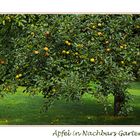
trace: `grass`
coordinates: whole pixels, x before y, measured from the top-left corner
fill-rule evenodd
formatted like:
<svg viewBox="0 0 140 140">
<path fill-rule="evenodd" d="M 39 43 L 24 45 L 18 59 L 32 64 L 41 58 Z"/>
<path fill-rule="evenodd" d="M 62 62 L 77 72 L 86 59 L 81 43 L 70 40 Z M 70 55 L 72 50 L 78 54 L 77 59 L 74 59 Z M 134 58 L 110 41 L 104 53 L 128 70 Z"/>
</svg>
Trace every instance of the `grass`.
<svg viewBox="0 0 140 140">
<path fill-rule="evenodd" d="M 46 113 L 41 111 L 41 107 L 43 106 L 44 100 L 42 95 L 30 96 L 29 95 L 29 94 L 22 93 L 23 88 L 21 87 L 20 86 L 16 94 L 12 95 L 7 95 L 7 97 L 0 99 L 0 124 L 3 125 L 57 125 L 136 125 L 140 125 L 140 82 L 136 82 L 131 84 L 131 88 L 129 90 L 132 95 L 134 95 L 134 101 L 132 104 L 134 108 L 134 112 L 127 117 L 115 117 L 111 115 L 113 111 L 112 111 L 111 107 L 110 110 L 109 115 L 105 115 L 103 109 L 102 105 L 98 104 L 98 102 L 88 94 L 85 94 L 82 99 L 82 102 L 73 102 L 57 101 Z"/>
</svg>

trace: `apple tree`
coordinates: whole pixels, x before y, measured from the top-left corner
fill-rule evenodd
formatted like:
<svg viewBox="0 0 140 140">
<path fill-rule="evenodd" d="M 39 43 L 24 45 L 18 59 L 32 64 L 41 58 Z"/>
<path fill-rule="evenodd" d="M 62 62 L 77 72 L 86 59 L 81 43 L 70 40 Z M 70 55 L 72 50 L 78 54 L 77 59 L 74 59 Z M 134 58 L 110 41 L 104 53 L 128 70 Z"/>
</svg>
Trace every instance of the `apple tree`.
<svg viewBox="0 0 140 140">
<path fill-rule="evenodd" d="M 1 72 L 0 74 L 1 78 L 0 89 L 2 92 L 10 88 L 10 92 L 15 90 L 18 85 L 23 85 L 27 88 L 25 91 L 34 94 L 41 92 L 46 99 L 45 107 L 48 108 L 55 100 L 59 100 L 63 98 L 67 100 L 80 100 L 83 94 L 87 92 L 93 95 L 100 101 L 106 104 L 106 100 L 109 95 L 114 95 L 114 115 L 127 114 L 131 109 L 129 106 L 129 102 L 131 98 L 127 90 L 130 81 L 134 79 L 134 69 L 139 68 L 139 53 L 140 53 L 138 33 L 135 33 L 135 29 L 138 19 L 133 15 L 1 15 L 0 20 L 0 26 L 1 30 L 0 34 L 1 38 L 0 43 L 0 56 Z"/>
</svg>

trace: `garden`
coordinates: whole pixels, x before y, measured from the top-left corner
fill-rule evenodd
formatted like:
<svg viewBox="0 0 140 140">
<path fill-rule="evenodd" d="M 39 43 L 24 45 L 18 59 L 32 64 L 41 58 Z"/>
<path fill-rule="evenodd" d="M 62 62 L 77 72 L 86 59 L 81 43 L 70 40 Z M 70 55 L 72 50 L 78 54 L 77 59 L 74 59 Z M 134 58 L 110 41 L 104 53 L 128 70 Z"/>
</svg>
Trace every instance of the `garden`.
<svg viewBox="0 0 140 140">
<path fill-rule="evenodd" d="M 139 115 L 140 117 L 140 54 L 140 15 L 112 15 L 92 15 L 79 14 L 63 15 L 56 14 L 54 15 L 48 14 L 44 15 L 34 14 L 1 14 L 0 17 L 0 125 L 7 125 L 85 125 L 120 125 L 124 124 L 129 125 L 140 124 Z"/>
</svg>

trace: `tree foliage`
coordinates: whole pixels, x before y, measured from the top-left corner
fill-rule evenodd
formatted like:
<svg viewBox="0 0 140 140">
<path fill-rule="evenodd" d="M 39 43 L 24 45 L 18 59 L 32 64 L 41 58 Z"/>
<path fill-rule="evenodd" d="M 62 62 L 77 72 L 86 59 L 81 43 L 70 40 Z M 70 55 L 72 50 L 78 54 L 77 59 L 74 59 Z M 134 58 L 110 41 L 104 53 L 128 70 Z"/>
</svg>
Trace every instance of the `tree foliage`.
<svg viewBox="0 0 140 140">
<path fill-rule="evenodd" d="M 106 98 L 111 94 L 114 96 L 114 114 L 125 113 L 126 115 L 128 111 L 123 111 L 126 105 L 129 101 L 130 97 L 127 92 L 129 82 L 139 75 L 140 61 L 140 46 L 139 48 L 140 20 L 139 15 L 0 15 L 0 90 L 1 95 L 8 92 L 14 92 L 19 84 L 26 86 L 26 91 L 35 94 L 41 91 L 46 99 L 46 107 L 48 108 L 54 100 L 64 98 L 68 100 L 76 100 L 81 98 L 84 92 L 88 92 L 99 99 Z M 95 87 L 94 90 L 88 85 L 91 81 Z"/>
</svg>

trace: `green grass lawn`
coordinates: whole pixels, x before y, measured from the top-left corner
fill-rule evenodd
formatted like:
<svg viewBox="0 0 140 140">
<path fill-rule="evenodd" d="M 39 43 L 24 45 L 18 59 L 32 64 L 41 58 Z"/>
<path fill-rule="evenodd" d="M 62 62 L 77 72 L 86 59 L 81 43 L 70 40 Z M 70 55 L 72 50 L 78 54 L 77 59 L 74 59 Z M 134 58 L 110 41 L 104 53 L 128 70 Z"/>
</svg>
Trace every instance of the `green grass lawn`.
<svg viewBox="0 0 140 140">
<path fill-rule="evenodd" d="M 56 125 L 104 125 L 112 124 L 110 125 L 115 125 L 119 124 L 121 125 L 125 124 L 130 125 L 140 124 L 140 82 L 136 82 L 131 84 L 131 88 L 129 90 L 132 95 L 134 95 L 134 101 L 132 104 L 134 108 L 134 112 L 127 117 L 114 117 L 112 114 L 112 109 L 110 109 L 109 114 L 110 115 L 105 115 L 103 109 L 102 105 L 98 104 L 96 100 L 89 95 L 85 94 L 82 99 L 82 102 L 74 102 L 76 103 L 71 102 L 59 101 L 55 102 L 54 106 L 49 109 L 46 113 L 41 111 L 41 107 L 43 106 L 44 100 L 42 95 L 30 96 L 26 93 L 22 93 L 23 88 L 19 88 L 16 94 L 12 95 L 7 95 L 7 97 L 0 99 L 0 124 L 3 125 L 17 125 L 15 124 L 21 125 L 25 124 L 26 125 L 51 125 L 49 124 Z"/>
</svg>

